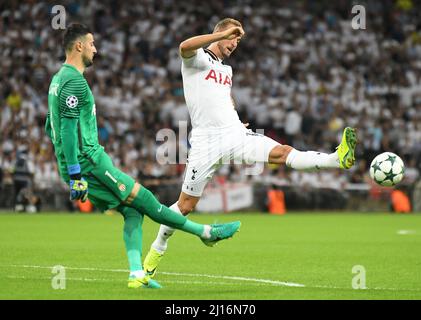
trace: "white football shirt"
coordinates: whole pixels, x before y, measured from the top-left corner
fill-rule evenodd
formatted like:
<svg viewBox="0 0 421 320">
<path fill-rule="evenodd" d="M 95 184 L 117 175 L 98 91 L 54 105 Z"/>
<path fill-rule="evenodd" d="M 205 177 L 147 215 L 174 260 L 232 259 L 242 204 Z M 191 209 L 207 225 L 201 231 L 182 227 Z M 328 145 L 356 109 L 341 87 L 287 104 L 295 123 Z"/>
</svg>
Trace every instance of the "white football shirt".
<svg viewBox="0 0 421 320">
<path fill-rule="evenodd" d="M 233 104 L 231 96 L 232 78 L 232 69 L 229 65 L 224 65 L 212 52 L 206 49 L 200 48 L 194 56 L 189 58 L 182 58 L 182 65 L 181 70 L 183 81 L 184 95 L 190 116 L 193 129 L 198 128 L 204 129 L 209 128 L 221 128 L 228 127 L 241 123 Z"/>
</svg>

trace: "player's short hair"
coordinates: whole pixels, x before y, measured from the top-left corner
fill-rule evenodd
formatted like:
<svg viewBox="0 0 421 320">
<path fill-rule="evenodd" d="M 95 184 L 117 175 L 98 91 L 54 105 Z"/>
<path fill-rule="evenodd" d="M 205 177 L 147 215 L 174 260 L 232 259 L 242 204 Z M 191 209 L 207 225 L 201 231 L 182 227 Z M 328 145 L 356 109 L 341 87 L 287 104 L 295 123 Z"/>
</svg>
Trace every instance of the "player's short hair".
<svg viewBox="0 0 421 320">
<path fill-rule="evenodd" d="M 72 23 L 74 24 L 69 25 L 66 30 L 63 39 L 63 46 L 65 51 L 67 52 L 71 50 L 76 40 L 80 38 L 81 37 L 85 36 L 89 33 L 91 33 L 90 29 L 86 26 L 87 25 L 76 23 Z"/>
<path fill-rule="evenodd" d="M 232 18 L 225 18 L 221 20 L 215 25 L 213 32 L 215 32 L 214 33 L 225 29 L 230 25 L 239 26 L 237 27 L 242 27 L 242 25 L 239 21 Z"/>
</svg>

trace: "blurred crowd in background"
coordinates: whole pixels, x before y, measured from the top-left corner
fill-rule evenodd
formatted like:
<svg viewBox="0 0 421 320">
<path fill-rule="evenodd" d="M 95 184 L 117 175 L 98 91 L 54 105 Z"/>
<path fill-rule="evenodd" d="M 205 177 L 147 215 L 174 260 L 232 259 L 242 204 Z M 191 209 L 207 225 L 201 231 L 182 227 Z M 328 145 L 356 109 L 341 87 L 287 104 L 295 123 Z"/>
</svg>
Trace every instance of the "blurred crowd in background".
<svg viewBox="0 0 421 320">
<path fill-rule="evenodd" d="M 246 176 L 242 166 L 226 166 L 218 173 L 234 181 L 266 182 L 272 185 L 338 189 L 346 185 L 368 183 L 368 166 L 375 155 L 384 151 L 396 152 L 406 163 L 405 184 L 414 184 L 418 179 L 421 160 L 421 2 L 408 0 L 360 1 L 366 9 L 366 30 L 353 30 L 351 26 L 353 1 L 333 1 L 192 1 L 158 0 L 128 1 L 69 1 L 60 2 L 66 9 L 66 23 L 81 22 L 92 28 L 98 53 L 85 75 L 95 97 L 100 141 L 119 167 L 150 187 L 168 184 L 181 184 L 184 164 L 160 165 L 156 160 L 156 134 L 162 128 L 172 128 L 177 134 L 180 121 L 190 121 L 184 99 L 178 52 L 179 43 L 190 36 L 212 32 L 215 23 L 225 17 L 232 17 L 242 22 L 246 35 L 227 63 L 233 67 L 233 97 L 242 122 L 249 122 L 251 130 L 264 129 L 265 134 L 282 143 L 289 144 L 300 150 L 316 150 L 331 152 L 338 145 L 344 126 L 357 127 L 359 139 L 357 164 L 350 172 L 328 171 L 309 173 L 268 166 L 261 176 Z M 48 87 L 52 75 L 58 71 L 64 60 L 62 44 L 63 30 L 56 30 L 51 27 L 53 1 L 1 1 L 0 6 L 0 183 L 4 202 L 10 201 L 7 192 L 31 198 L 23 191 L 29 178 L 34 190 L 42 190 L 46 195 L 67 187 L 59 180 L 52 146 L 44 133 Z M 179 148 L 188 149 L 188 141 L 181 140 Z"/>
</svg>

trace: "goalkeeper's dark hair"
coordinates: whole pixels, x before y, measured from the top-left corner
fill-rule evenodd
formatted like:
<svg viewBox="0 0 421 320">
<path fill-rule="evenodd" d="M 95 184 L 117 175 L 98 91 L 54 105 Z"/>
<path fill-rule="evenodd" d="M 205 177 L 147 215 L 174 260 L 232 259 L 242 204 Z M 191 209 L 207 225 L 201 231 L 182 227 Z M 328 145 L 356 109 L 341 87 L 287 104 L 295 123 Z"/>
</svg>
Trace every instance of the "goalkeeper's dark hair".
<svg viewBox="0 0 421 320">
<path fill-rule="evenodd" d="M 66 30 L 63 39 L 63 45 L 65 52 L 69 52 L 72 48 L 75 42 L 76 41 L 81 37 L 85 37 L 88 33 L 92 33 L 88 27 L 86 25 L 77 23 L 72 23 L 74 24 L 69 25 Z"/>
</svg>

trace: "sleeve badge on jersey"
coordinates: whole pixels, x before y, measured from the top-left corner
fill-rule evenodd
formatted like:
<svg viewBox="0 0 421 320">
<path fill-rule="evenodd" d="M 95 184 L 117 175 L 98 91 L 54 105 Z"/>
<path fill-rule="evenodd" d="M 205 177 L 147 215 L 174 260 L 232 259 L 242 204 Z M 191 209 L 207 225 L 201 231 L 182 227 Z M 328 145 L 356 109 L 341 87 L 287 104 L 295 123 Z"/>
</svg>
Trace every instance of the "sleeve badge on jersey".
<svg viewBox="0 0 421 320">
<path fill-rule="evenodd" d="M 73 96 L 68 96 L 66 99 L 66 105 L 70 108 L 74 108 L 78 105 L 78 101 L 77 97 L 72 95 Z"/>
</svg>

